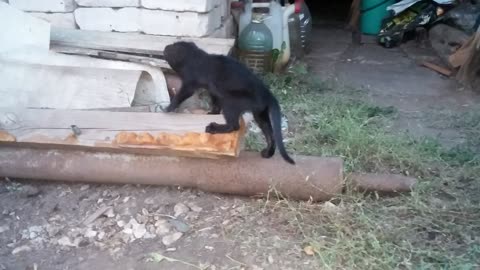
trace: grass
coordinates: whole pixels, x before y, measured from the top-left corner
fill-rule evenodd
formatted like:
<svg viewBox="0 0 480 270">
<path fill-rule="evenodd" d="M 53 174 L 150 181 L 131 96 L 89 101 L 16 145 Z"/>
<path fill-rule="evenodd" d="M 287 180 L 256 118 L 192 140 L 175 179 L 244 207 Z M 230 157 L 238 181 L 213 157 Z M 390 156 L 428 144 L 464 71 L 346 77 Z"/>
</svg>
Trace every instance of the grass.
<svg viewBox="0 0 480 270">
<path fill-rule="evenodd" d="M 314 247 L 317 269 L 480 269 L 480 156 L 475 147 L 479 145 L 480 131 L 480 111 L 475 109 L 455 117 L 455 128 L 467 133 L 467 142 L 457 147 L 447 150 L 433 138 L 414 138 L 389 128 L 397 115 L 395 108 L 378 106 L 364 101 L 362 92 L 334 83 L 315 81 L 303 65 L 296 65 L 284 77 L 269 75 L 265 78 L 280 101 L 284 112 L 289 120 L 288 147 L 290 151 L 307 155 L 340 156 L 345 159 L 345 171 L 384 172 L 399 173 L 416 177 L 421 180 L 413 193 L 390 197 L 372 196 L 355 192 L 349 189 L 335 200 L 336 211 L 322 211 L 324 206 L 282 200 L 270 205 L 272 211 L 287 211 L 291 215 L 289 220 L 302 236 L 305 244 Z M 247 148 L 258 150 L 263 147 L 263 138 L 257 134 L 250 133 L 247 138 Z"/>
</svg>

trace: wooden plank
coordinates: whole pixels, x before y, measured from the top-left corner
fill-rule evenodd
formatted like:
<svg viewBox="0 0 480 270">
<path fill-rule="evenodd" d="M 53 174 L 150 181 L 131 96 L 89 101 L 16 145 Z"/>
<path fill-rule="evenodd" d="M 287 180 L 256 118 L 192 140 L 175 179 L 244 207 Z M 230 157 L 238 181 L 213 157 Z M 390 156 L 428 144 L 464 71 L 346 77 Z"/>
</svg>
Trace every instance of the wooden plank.
<svg viewBox="0 0 480 270">
<path fill-rule="evenodd" d="M 474 36 L 472 36 L 469 40 L 462 45 L 456 52 L 451 55 L 450 55 L 448 59 L 451 66 L 455 68 L 462 66 L 466 61 L 471 54 L 474 49 Z"/>
<path fill-rule="evenodd" d="M 475 91 L 480 92 L 480 75 L 479 77 L 480 71 L 480 26 L 474 35 L 472 43 L 473 44 L 473 48 L 470 52 L 466 59 L 465 63 L 462 65 L 457 74 L 457 78 L 460 82 L 468 87 L 470 87 Z"/>
<path fill-rule="evenodd" d="M 424 62 L 420 63 L 423 64 L 421 65 L 435 71 L 445 76 L 450 77 L 452 73 L 452 71 L 448 69 L 437 65 L 429 62 L 424 61 Z"/>
<path fill-rule="evenodd" d="M 165 60 L 151 57 L 139 56 L 126 53 L 114 52 L 102 50 L 64 46 L 52 45 L 50 50 L 60 53 L 75 55 L 81 55 L 94 57 L 104 59 L 123 61 L 148 65 L 155 67 L 166 69 L 172 69 Z"/>
<path fill-rule="evenodd" d="M 243 118 L 241 121 L 242 127 L 240 131 L 224 134 L 208 134 L 204 132 L 206 126 L 211 122 L 224 123 L 223 115 L 170 114 L 160 113 L 126 112 L 38 109 L 0 108 L 0 132 L 4 132 L 0 138 L 0 144 L 13 144 L 32 145 L 36 147 L 55 148 L 95 149 L 99 150 L 147 154 L 186 156 L 216 158 L 223 156 L 238 156 L 245 129 Z M 1 138 L 8 138 L 3 142 Z"/>
<path fill-rule="evenodd" d="M 163 55 L 163 51 L 166 46 L 179 40 L 191 41 L 204 50 L 209 53 L 228 55 L 234 44 L 235 39 L 207 38 L 173 37 L 167 36 L 159 36 L 130 33 L 104 32 L 56 28 L 52 28 L 51 35 L 51 45 L 65 46 L 85 48 L 101 50 L 158 55 Z"/>
<path fill-rule="evenodd" d="M 1 28 L 2 26 L 0 37 L 0 52 L 4 52 L 14 50 L 25 47 L 34 47 L 46 50 L 49 50 L 50 30 L 50 24 L 47 22 L 40 19 L 36 18 L 9 5 L 0 1 L 0 14 Z"/>
</svg>

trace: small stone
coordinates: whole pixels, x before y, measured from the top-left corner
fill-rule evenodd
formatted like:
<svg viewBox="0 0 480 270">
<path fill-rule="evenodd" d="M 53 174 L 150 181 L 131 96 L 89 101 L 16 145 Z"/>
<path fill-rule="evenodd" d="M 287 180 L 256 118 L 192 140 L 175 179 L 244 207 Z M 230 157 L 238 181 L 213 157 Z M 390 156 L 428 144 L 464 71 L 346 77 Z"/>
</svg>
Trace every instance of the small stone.
<svg viewBox="0 0 480 270">
<path fill-rule="evenodd" d="M 30 252 L 32 250 L 31 247 L 30 247 L 26 245 L 22 245 L 24 246 L 20 246 L 14 249 L 13 248 L 12 255 L 15 255 L 21 252 Z"/>
<path fill-rule="evenodd" d="M 57 235 L 60 231 L 60 228 L 56 226 L 48 225 L 47 224 L 46 230 L 48 234 L 49 237 L 53 237 Z"/>
<path fill-rule="evenodd" d="M 85 232 L 84 236 L 88 238 L 93 238 L 97 236 L 98 232 L 90 229 L 89 229 Z"/>
<path fill-rule="evenodd" d="M 210 251 L 213 251 L 214 249 L 214 247 L 210 246 L 205 246 L 205 250 L 206 249 Z"/>
<path fill-rule="evenodd" d="M 121 228 L 125 226 L 126 225 L 125 221 L 121 220 L 117 221 L 117 226 Z"/>
<path fill-rule="evenodd" d="M 90 186 L 88 185 L 83 185 L 80 187 L 80 191 L 84 191 L 88 189 L 89 189 Z"/>
<path fill-rule="evenodd" d="M 313 256 L 315 253 L 314 248 L 311 246 L 306 246 L 304 249 L 305 254 L 310 255 L 308 256 Z"/>
<path fill-rule="evenodd" d="M 180 239 L 183 235 L 183 233 L 179 232 L 177 232 L 172 234 L 164 236 L 162 239 L 162 243 L 166 246 L 170 246 L 171 245 Z"/>
<path fill-rule="evenodd" d="M 161 236 L 165 235 L 170 232 L 171 226 L 171 224 L 167 222 L 169 221 L 164 220 L 160 220 L 155 223 L 156 230 L 155 231 L 156 234 Z"/>
<path fill-rule="evenodd" d="M 203 209 L 195 204 L 193 203 L 192 203 L 188 204 L 188 205 L 192 211 L 197 212 L 197 213 L 202 211 Z"/>
<path fill-rule="evenodd" d="M 105 232 L 102 231 L 98 233 L 97 238 L 99 241 L 103 239 L 105 235 Z"/>
<path fill-rule="evenodd" d="M 185 204 L 181 203 L 177 203 L 174 207 L 174 216 L 177 217 L 188 212 L 189 210 L 189 209 Z"/>
<path fill-rule="evenodd" d="M 190 228 L 191 227 L 187 224 L 179 220 L 171 219 L 173 220 L 169 220 L 168 222 L 175 227 L 176 230 L 183 233 L 187 232 Z"/>
<path fill-rule="evenodd" d="M 129 235 L 133 234 L 133 229 L 131 228 L 124 228 L 122 232 Z"/>
<path fill-rule="evenodd" d="M 176 248 L 167 248 L 166 251 L 169 252 L 173 252 L 177 250 Z"/>
<path fill-rule="evenodd" d="M 28 197 L 32 197 L 36 196 L 40 194 L 40 190 L 37 188 L 33 186 L 29 185 L 26 185 L 22 187 L 22 192 L 24 196 Z"/>
<path fill-rule="evenodd" d="M 146 224 L 147 223 L 149 219 L 148 216 L 141 215 L 137 215 L 137 218 L 136 218 L 138 222 L 138 223 L 142 224 Z"/>
<path fill-rule="evenodd" d="M 267 259 L 267 260 L 269 264 L 273 264 L 274 262 L 274 260 L 272 256 L 270 254 Z"/>
<path fill-rule="evenodd" d="M 133 229 L 133 234 L 136 239 L 142 238 L 146 233 L 147 231 L 144 224 L 140 224 L 139 226 Z"/>
<path fill-rule="evenodd" d="M 114 214 L 113 208 L 108 208 L 108 210 L 106 210 L 106 211 L 103 215 L 109 218 L 111 218 L 115 217 L 115 212 Z"/>
<path fill-rule="evenodd" d="M 146 232 L 143 238 L 146 239 L 152 239 L 156 237 L 156 235 L 154 233 Z"/>
<path fill-rule="evenodd" d="M 154 198 L 150 197 L 148 199 L 147 197 L 144 201 L 144 203 L 150 205 L 155 204 L 155 202 Z"/>
<path fill-rule="evenodd" d="M 57 242 L 60 246 L 77 247 L 77 245 L 71 241 L 69 237 L 65 236 L 61 237 L 61 238 L 57 240 Z"/>
<path fill-rule="evenodd" d="M 4 226 L 0 226 L 0 233 L 2 233 L 8 231 L 10 229 L 8 225 L 2 225 Z"/>
</svg>

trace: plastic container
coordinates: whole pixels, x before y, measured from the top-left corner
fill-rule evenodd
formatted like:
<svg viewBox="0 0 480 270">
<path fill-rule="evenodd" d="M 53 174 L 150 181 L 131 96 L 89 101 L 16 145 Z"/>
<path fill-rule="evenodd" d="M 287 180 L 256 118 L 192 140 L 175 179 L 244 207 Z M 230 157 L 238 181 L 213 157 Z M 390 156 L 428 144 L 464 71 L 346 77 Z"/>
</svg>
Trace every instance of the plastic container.
<svg viewBox="0 0 480 270">
<path fill-rule="evenodd" d="M 388 16 L 389 12 L 386 8 L 391 5 L 395 3 L 395 0 L 362 0 L 361 7 L 361 33 L 369 35 L 377 35 L 380 31 L 383 19 L 384 19 Z"/>
<path fill-rule="evenodd" d="M 312 25 L 313 23 L 311 14 L 307 5 L 304 0 L 296 0 L 295 3 L 295 12 L 299 14 L 300 24 L 300 35 L 302 43 L 302 49 L 303 47 L 305 53 L 309 53 L 311 49 L 311 45 Z"/>
<path fill-rule="evenodd" d="M 252 70 L 255 74 L 263 74 L 272 71 L 272 61 L 273 39 L 272 33 L 267 26 L 263 23 L 261 19 L 256 19 L 254 18 L 249 25 L 246 26 L 240 34 L 238 44 L 239 49 L 238 52 L 239 60 Z"/>
<path fill-rule="evenodd" d="M 290 60 L 293 61 L 304 58 L 305 53 L 304 55 L 304 50 L 302 46 L 302 41 L 300 33 L 300 20 L 299 13 L 294 13 L 289 16 L 288 21 L 288 28 L 289 38 L 291 53 Z"/>
</svg>

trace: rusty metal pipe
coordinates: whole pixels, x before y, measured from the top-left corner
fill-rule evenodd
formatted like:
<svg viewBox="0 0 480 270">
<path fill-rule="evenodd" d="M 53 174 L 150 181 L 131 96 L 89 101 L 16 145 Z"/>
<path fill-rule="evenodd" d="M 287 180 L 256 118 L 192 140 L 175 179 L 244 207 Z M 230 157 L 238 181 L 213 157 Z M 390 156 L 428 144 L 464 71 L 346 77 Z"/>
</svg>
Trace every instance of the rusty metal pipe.
<svg viewBox="0 0 480 270">
<path fill-rule="evenodd" d="M 340 193 L 343 186 L 342 160 L 338 158 L 330 158 L 295 156 L 296 166 L 289 165 L 277 157 L 270 159 L 261 158 L 259 153 L 249 152 L 244 152 L 237 158 L 229 158 L 214 160 L 208 159 L 177 157 L 83 151 L 79 150 L 41 149 L 0 146 L 0 176 L 18 178 L 107 183 L 166 185 L 196 188 L 210 192 L 251 196 L 256 195 L 265 195 L 273 187 L 279 192 L 291 199 L 321 201 L 327 200 Z"/>
</svg>

